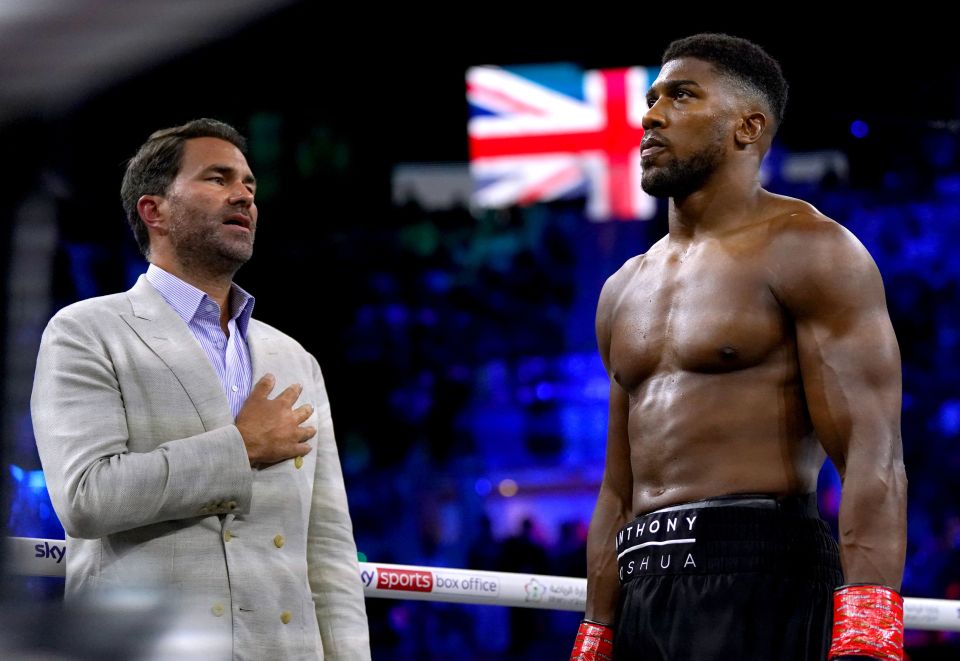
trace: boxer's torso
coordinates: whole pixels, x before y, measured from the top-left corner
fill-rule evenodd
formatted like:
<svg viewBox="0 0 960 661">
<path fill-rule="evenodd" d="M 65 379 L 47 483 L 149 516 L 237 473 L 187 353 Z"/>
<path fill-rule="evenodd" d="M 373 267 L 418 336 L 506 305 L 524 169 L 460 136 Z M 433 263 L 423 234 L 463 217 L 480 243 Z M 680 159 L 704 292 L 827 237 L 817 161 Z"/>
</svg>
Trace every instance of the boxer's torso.
<svg viewBox="0 0 960 661">
<path fill-rule="evenodd" d="M 782 253 L 771 249 L 783 213 L 724 233 L 680 242 L 666 236 L 645 254 L 628 262 L 617 275 L 618 289 L 607 311 L 610 332 L 609 365 L 611 376 L 629 397 L 628 432 L 633 482 L 633 507 L 635 515 L 673 504 L 733 493 L 795 494 L 814 491 L 824 453 L 813 434 L 803 392 L 793 320 L 776 296 L 775 279 Z"/>
</svg>

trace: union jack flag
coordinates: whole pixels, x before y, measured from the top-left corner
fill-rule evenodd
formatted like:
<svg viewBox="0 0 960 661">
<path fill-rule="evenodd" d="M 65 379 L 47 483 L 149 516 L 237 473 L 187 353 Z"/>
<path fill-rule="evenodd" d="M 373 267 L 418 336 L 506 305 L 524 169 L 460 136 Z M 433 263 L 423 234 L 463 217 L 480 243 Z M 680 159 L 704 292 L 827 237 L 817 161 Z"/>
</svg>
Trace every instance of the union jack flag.
<svg viewBox="0 0 960 661">
<path fill-rule="evenodd" d="M 475 202 L 480 206 L 496 208 L 586 195 L 588 216 L 593 220 L 646 219 L 655 215 L 655 200 L 641 190 L 640 143 L 643 133 L 641 119 L 646 109 L 645 96 L 650 83 L 657 76 L 657 70 L 639 67 L 585 71 L 569 63 L 515 67 L 479 66 L 467 70 L 467 94 L 470 110 L 468 129 Z"/>
</svg>

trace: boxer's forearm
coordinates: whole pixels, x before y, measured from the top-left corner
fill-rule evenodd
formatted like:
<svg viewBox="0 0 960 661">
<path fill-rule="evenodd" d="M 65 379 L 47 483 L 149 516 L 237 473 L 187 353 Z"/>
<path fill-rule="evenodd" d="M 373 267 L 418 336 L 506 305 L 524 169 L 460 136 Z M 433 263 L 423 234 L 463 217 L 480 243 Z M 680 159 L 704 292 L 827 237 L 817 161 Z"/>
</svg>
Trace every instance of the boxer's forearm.
<svg viewBox="0 0 960 661">
<path fill-rule="evenodd" d="M 857 460 L 850 456 L 844 475 L 841 506 L 839 516 L 840 546 L 845 583 L 872 583 L 886 585 L 900 591 L 906 547 L 906 479 L 903 463 L 898 459 L 882 466 Z"/>
<path fill-rule="evenodd" d="M 587 569 L 588 579 L 585 617 L 591 621 L 612 624 L 615 617 L 619 592 L 619 580 L 616 555 L 615 538 L 617 531 L 626 524 L 630 515 L 629 505 L 604 485 L 601 489 L 591 521 L 587 543 Z"/>
</svg>

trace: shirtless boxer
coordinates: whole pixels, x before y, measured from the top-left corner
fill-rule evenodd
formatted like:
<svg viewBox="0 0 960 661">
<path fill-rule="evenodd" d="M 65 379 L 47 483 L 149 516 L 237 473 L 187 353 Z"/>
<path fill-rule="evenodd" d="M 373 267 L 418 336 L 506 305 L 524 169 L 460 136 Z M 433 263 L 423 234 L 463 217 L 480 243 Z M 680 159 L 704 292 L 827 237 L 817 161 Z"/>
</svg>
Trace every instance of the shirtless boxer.
<svg viewBox="0 0 960 661">
<path fill-rule="evenodd" d="M 777 63 L 754 43 L 725 35 L 702 34 L 673 42 L 664 54 L 661 72 L 648 91 L 642 148 L 643 188 L 652 195 L 670 198 L 668 234 L 609 278 L 600 294 L 596 322 L 598 345 L 611 382 L 605 471 L 588 537 L 588 604 L 571 659 L 707 661 L 821 661 L 826 658 L 902 658 L 902 600 L 899 594 L 905 553 L 906 483 L 900 436 L 901 384 L 899 350 L 888 315 L 880 273 L 867 251 L 852 234 L 805 202 L 770 193 L 759 186 L 758 168 L 782 119 L 788 88 Z M 843 480 L 839 549 L 816 510 L 817 473 L 829 455 Z"/>
</svg>

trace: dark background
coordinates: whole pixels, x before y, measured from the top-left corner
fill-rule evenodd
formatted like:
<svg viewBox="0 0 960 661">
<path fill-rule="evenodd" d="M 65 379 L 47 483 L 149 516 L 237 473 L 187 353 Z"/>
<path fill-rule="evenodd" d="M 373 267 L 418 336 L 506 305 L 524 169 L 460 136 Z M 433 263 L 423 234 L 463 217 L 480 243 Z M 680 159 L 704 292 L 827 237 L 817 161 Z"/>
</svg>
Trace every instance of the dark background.
<svg viewBox="0 0 960 661">
<path fill-rule="evenodd" d="M 225 25 L 229 7 L 189 33 L 164 21 L 163 2 L 149 14 L 148 32 L 166 36 L 167 49 L 146 60 L 140 42 L 130 41 L 131 61 L 99 62 L 89 85 L 8 102 L 0 114 L 1 213 L 0 248 L 8 306 L 2 322 L 5 340 L 4 459 L 9 498 L 8 534 L 44 537 L 62 536 L 41 487 L 29 487 L 31 472 L 39 470 L 26 407 L 38 334 L 55 309 L 81 298 L 125 289 L 143 268 L 120 208 L 118 191 L 125 161 L 153 130 L 205 115 L 232 123 L 250 138 L 250 161 L 259 181 L 260 228 L 255 256 L 236 279 L 257 297 L 256 316 L 298 338 L 319 359 L 328 382 L 360 552 L 376 561 L 583 575 L 582 545 L 602 462 L 606 388 L 592 336 L 593 307 L 603 279 L 665 232 L 664 208 L 650 222 L 594 224 L 584 220 L 579 200 L 505 211 L 431 210 L 393 204 L 392 173 L 402 163 L 463 163 L 467 158 L 464 74 L 469 65 L 569 62 L 588 68 L 655 65 L 670 40 L 700 31 L 722 31 L 756 40 L 781 62 L 792 94 L 773 159 L 830 149 L 846 156 L 849 172 L 799 184 L 771 174 L 769 189 L 808 200 L 859 235 L 880 265 L 904 359 L 904 443 L 910 482 L 910 540 L 904 594 L 955 599 L 960 596 L 958 486 L 960 406 L 955 369 L 959 346 L 960 200 L 957 39 L 946 19 L 927 12 L 891 17 L 875 12 L 839 19 L 832 9 L 731 7 L 726 13 L 597 4 L 573 9 L 449 7 L 421 13 L 358 7 L 333 11 L 311 2 L 278 2 L 274 10 Z M 566 658 L 577 614 L 368 600 L 376 658 L 465 658 Z M 57 41 L 58 30 L 84 24 L 77 12 L 45 20 L 44 39 L 22 40 L 56 67 L 110 36 L 79 43 Z M 916 660 L 947 653 L 956 640 L 945 634 L 915 632 L 908 635 Z M 18 588 L 40 599 L 56 599 L 63 582 L 29 578 Z M 835 518 L 838 483 L 829 468 L 821 478 L 821 508 Z M 101 2 L 92 4 L 99 24 L 137 19 Z M 855 119 L 869 124 L 865 139 L 850 134 Z M 513 497 L 503 479 L 519 485 Z"/>
</svg>

